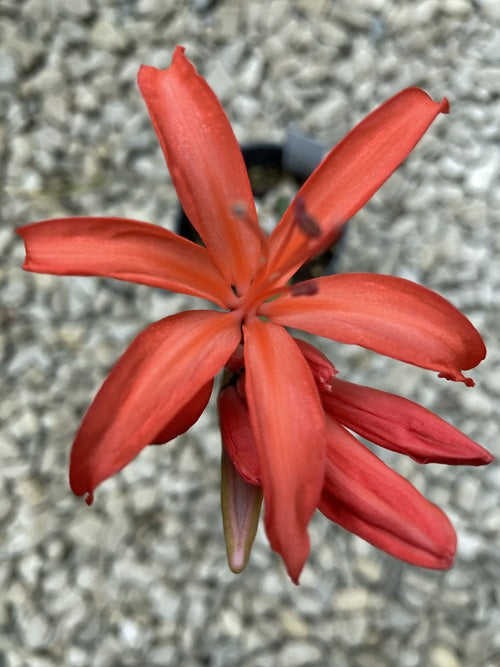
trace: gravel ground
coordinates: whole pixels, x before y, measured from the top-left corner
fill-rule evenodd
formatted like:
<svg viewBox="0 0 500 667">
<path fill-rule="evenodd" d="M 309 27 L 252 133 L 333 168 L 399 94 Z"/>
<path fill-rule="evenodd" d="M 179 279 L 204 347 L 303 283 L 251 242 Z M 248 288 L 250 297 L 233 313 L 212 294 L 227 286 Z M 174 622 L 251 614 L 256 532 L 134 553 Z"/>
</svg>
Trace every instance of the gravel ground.
<svg viewBox="0 0 500 667">
<path fill-rule="evenodd" d="M 439 118 L 406 163 L 351 223 L 337 268 L 406 276 L 440 292 L 466 313 L 483 334 L 489 350 L 487 359 L 473 374 L 477 387 L 454 386 L 429 374 L 357 349 L 323 343 L 344 377 L 406 395 L 440 414 L 499 455 L 500 348 L 498 338 L 500 291 L 500 4 L 495 0 L 303 0 L 299 1 L 123 0 L 0 0 L 0 170 L 3 224 L 0 228 L 1 330 L 0 665 L 7 667 L 202 667 L 332 666 L 337 667 L 494 667 L 500 666 L 500 469 L 495 463 L 485 469 L 420 466 L 396 456 L 387 458 L 451 516 L 460 538 L 456 567 L 445 573 L 430 572 L 399 563 L 316 515 L 311 524 L 312 553 L 298 587 L 293 586 L 260 529 L 248 570 L 238 577 L 227 571 L 218 504 L 219 437 L 213 407 L 188 434 L 165 447 L 149 448 L 132 464 L 98 490 L 92 509 L 70 493 L 67 481 L 68 454 L 75 428 L 109 368 L 136 333 L 148 323 L 184 307 L 188 299 L 149 288 L 105 280 L 32 275 L 21 271 L 23 244 L 11 230 L 32 220 L 75 214 L 121 215 L 173 226 L 177 201 L 135 80 L 140 63 L 166 67 L 176 42 L 181 44 L 220 97 L 241 141 L 259 138 L 281 141 L 288 126 L 295 124 L 330 147 L 367 112 L 406 85 L 422 85 L 436 100 L 448 95 L 453 113 Z"/>
</svg>

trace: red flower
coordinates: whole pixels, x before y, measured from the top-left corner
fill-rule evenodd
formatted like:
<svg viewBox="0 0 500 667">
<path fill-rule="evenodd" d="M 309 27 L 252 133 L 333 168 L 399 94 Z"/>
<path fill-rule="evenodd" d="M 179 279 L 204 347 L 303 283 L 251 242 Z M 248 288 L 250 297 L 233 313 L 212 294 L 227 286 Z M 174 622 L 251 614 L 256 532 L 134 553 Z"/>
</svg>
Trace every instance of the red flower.
<svg viewBox="0 0 500 667">
<path fill-rule="evenodd" d="M 223 447 L 222 507 L 230 564 L 236 572 L 244 567 L 251 547 L 263 496 L 265 507 L 265 527 L 272 547 L 283 557 L 292 580 L 296 583 L 309 552 L 308 522 L 317 507 L 331 519 L 398 557 L 419 565 L 438 568 L 450 566 L 455 548 L 455 534 L 445 515 L 359 443 L 345 427 L 383 446 L 403 452 L 420 461 L 481 464 L 491 461 L 489 453 L 431 413 L 405 399 L 337 380 L 332 364 L 314 347 L 290 337 L 288 326 L 372 350 L 439 373 L 443 377 L 472 384 L 461 372 L 474 367 L 486 356 L 482 338 L 469 321 L 448 302 L 423 287 L 396 277 L 359 274 L 328 276 L 289 287 L 287 281 L 303 263 L 332 244 L 340 230 L 403 161 L 439 112 L 448 112 L 448 102 L 435 103 L 421 89 L 405 89 L 369 115 L 335 147 L 306 182 L 269 239 L 259 228 L 252 193 L 238 144 L 218 100 L 178 46 L 169 69 L 140 68 L 138 80 L 182 206 L 204 242 L 203 248 L 162 228 L 142 222 L 104 217 L 63 218 L 27 225 L 18 230 L 26 244 L 25 270 L 55 274 L 106 276 L 202 297 L 221 309 L 186 311 L 160 320 L 139 334 L 112 370 L 85 415 L 72 447 L 69 482 L 76 495 L 86 494 L 90 505 L 95 487 L 129 463 L 147 444 L 164 442 L 187 430 L 198 418 L 209 400 L 215 375 L 226 367 L 225 382 L 218 398 Z"/>
</svg>

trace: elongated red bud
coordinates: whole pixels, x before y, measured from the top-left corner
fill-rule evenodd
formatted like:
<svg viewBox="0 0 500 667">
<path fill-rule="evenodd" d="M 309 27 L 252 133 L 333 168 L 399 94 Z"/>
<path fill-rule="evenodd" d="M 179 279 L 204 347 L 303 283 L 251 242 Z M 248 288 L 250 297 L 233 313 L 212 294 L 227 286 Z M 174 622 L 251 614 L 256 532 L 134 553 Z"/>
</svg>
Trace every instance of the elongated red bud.
<svg viewBox="0 0 500 667">
<path fill-rule="evenodd" d="M 314 346 L 302 339 L 294 338 L 309 366 L 320 392 L 331 392 L 332 383 L 337 373 L 336 369 L 329 359 L 319 350 Z"/>
</svg>

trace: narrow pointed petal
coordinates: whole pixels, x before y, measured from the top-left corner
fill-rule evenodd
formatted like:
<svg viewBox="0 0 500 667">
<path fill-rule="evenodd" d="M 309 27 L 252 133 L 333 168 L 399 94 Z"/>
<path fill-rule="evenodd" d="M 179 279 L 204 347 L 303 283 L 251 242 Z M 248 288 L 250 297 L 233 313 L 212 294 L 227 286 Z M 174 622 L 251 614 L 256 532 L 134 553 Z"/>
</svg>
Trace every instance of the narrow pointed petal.
<svg viewBox="0 0 500 667">
<path fill-rule="evenodd" d="M 244 480 L 251 484 L 261 484 L 261 477 L 260 466 L 255 442 L 251 426 L 247 405 L 234 385 L 229 385 L 221 390 L 218 400 L 218 406 L 219 418 L 222 440 L 227 453 L 230 457 L 238 472 Z"/>
<path fill-rule="evenodd" d="M 325 459 L 325 436 L 324 415 L 315 383 L 308 365 L 293 338 L 282 328 L 254 317 L 244 326 L 246 382 L 245 387 L 250 417 L 260 463 L 265 507 L 265 525 L 271 547 L 282 556 L 291 578 L 296 584 L 309 552 L 308 523 L 319 499 L 323 482 Z"/>
<path fill-rule="evenodd" d="M 262 501 L 262 491 L 260 486 L 251 484 L 241 477 L 223 446 L 221 461 L 221 505 L 224 533 L 229 567 L 235 573 L 242 572 L 246 568 L 257 530 Z"/>
<path fill-rule="evenodd" d="M 333 243 L 339 234 L 341 228 L 371 197 L 405 159 L 439 113 L 447 113 L 450 108 L 446 99 L 437 104 L 423 91 L 417 88 L 408 88 L 388 100 L 365 118 L 328 154 L 302 187 L 297 195 L 305 205 L 308 214 L 319 226 L 322 231 L 314 243 L 304 244 L 304 235 L 296 225 L 294 201 L 290 206 L 270 238 L 270 262 L 268 275 L 280 272 L 281 267 L 288 267 L 290 258 L 302 247 L 304 252 L 295 264 L 295 269 L 288 271 L 289 275 L 305 261 Z M 289 236 L 292 227 L 296 227 L 284 250 L 282 239 Z"/>
<path fill-rule="evenodd" d="M 211 379 L 194 395 L 192 399 L 185 404 L 161 429 L 153 439 L 151 444 L 164 444 L 184 433 L 196 423 L 206 407 L 210 398 L 213 387 L 213 379 Z"/>
<path fill-rule="evenodd" d="M 329 359 L 317 348 L 306 341 L 294 337 L 295 341 L 307 362 L 308 363 L 320 392 L 326 392 L 330 391 L 331 386 L 336 375 L 337 371 Z"/>
<path fill-rule="evenodd" d="M 223 366 L 240 341 L 240 327 L 233 315 L 211 311 L 187 311 L 166 318 L 151 325 L 138 335 L 112 369 L 85 415 L 73 445 L 70 462 L 70 485 L 76 495 L 88 494 L 91 502 L 93 491 L 97 485 L 120 470 L 157 436 L 166 423 L 178 413 Z"/>
<path fill-rule="evenodd" d="M 280 297 L 265 303 L 259 309 L 259 313 L 277 324 L 293 327 L 347 344 L 355 344 L 414 365 L 437 371 L 440 376 L 473 385 L 473 381 L 463 376 L 461 371 L 475 368 L 485 356 L 486 350 L 480 334 L 463 314 L 441 296 L 417 284 L 401 278 L 382 275 L 355 273 L 316 278 L 317 292 L 309 296 L 294 296 L 287 292 Z"/>
<path fill-rule="evenodd" d="M 259 265 L 261 244 L 253 196 L 241 152 L 228 120 L 214 93 L 185 56 L 183 47 L 176 47 L 171 67 L 164 70 L 142 65 L 138 77 L 138 85 L 149 111 L 153 125 L 158 136 L 176 191 L 187 216 L 202 238 L 213 260 L 228 282 L 236 286 L 247 286 Z M 241 214 L 235 214 L 235 207 Z"/>
<path fill-rule="evenodd" d="M 337 423 L 327 419 L 330 438 L 328 446 L 325 484 L 319 508 L 329 519 L 395 557 L 418 566 L 437 569 L 446 569 L 452 565 L 456 546 L 456 537 L 453 527 L 444 513 L 436 506 L 423 497 L 409 482 L 392 470 Z"/>
<path fill-rule="evenodd" d="M 458 465 L 483 465 L 491 462 L 494 458 L 488 451 L 433 413 L 408 399 L 382 391 L 336 379 L 331 386 L 331 390 L 322 396 L 322 401 L 326 411 L 342 424 L 373 443 L 391 450 L 408 455 L 419 463 L 440 463 Z"/>
<path fill-rule="evenodd" d="M 25 242 L 27 256 L 22 268 L 28 271 L 66 275 L 104 276 L 206 298 L 224 307 L 233 299 L 232 291 L 214 265 L 205 249 L 161 227 L 143 222 L 117 218 L 91 217 L 79 217 L 49 220 L 24 226 L 16 230 Z"/>
</svg>

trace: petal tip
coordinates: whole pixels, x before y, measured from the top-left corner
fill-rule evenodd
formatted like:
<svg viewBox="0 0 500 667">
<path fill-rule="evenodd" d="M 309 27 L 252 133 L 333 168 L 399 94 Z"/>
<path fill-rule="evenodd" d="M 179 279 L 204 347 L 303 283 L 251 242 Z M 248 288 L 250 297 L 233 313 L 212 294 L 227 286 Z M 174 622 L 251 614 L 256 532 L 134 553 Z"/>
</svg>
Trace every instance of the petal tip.
<svg viewBox="0 0 500 667">
<path fill-rule="evenodd" d="M 489 451 L 485 450 L 484 451 L 483 455 L 481 458 L 481 463 L 478 465 L 486 465 L 492 463 L 495 459 L 495 458 Z"/>
<path fill-rule="evenodd" d="M 228 563 L 230 570 L 235 574 L 239 574 L 246 568 L 249 558 L 249 554 L 244 551 L 246 550 L 240 547 L 237 547 L 231 551 L 227 553 Z"/>
<path fill-rule="evenodd" d="M 297 543 L 296 547 L 293 551 L 291 548 L 284 548 L 279 545 L 274 544 L 268 531 L 268 536 L 272 549 L 278 553 L 284 561 L 288 576 L 289 576 L 293 584 L 298 585 L 300 577 L 309 555 L 310 547 L 309 537 L 306 530 L 306 532 L 301 544 Z"/>
<path fill-rule="evenodd" d="M 293 584 L 297 586 L 300 584 L 300 578 L 303 568 L 305 564 L 305 560 L 299 564 L 301 565 L 295 565 L 292 567 L 288 562 L 286 566 L 287 568 L 287 572 Z"/>
<path fill-rule="evenodd" d="M 465 376 L 459 372 L 456 373 L 452 372 L 447 372 L 443 371 L 443 372 L 438 373 L 438 377 L 451 381 L 459 382 L 463 382 L 466 386 L 471 387 L 475 386 L 475 383 L 473 379 Z"/>
<path fill-rule="evenodd" d="M 448 114 L 450 111 L 450 105 L 448 100 L 445 96 L 441 101 L 440 106 L 440 112 L 444 114 Z"/>
<path fill-rule="evenodd" d="M 446 570 L 450 569 L 454 566 L 455 562 L 455 552 L 454 550 L 450 552 L 443 555 L 438 566 L 435 568 L 441 570 Z"/>
<path fill-rule="evenodd" d="M 139 68 L 137 79 L 140 88 L 143 81 L 154 73 L 165 72 L 168 68 L 162 70 L 152 66 L 143 64 Z M 188 60 L 185 55 L 185 47 L 177 45 L 173 53 L 171 65 L 173 65 L 178 62 L 181 61 L 190 65 Z"/>
<path fill-rule="evenodd" d="M 181 45 L 176 45 L 173 56 L 173 61 L 174 61 L 179 58 L 187 59 L 185 57 L 185 47 Z"/>
</svg>

